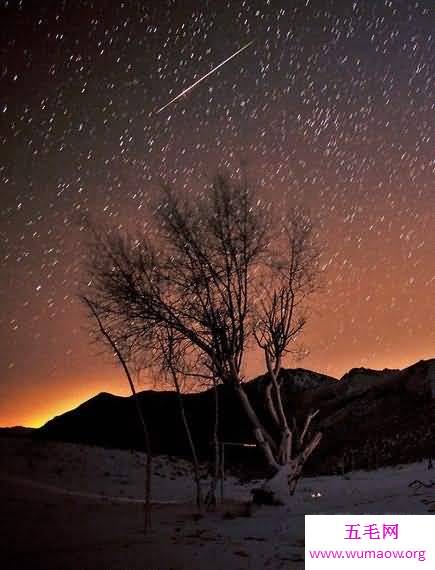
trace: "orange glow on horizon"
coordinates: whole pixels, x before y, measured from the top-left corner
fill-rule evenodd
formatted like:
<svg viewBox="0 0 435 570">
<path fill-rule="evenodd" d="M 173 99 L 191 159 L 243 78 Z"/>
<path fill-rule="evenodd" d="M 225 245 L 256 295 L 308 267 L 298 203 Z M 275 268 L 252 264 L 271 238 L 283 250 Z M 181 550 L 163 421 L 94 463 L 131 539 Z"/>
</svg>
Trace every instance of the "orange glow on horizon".
<svg viewBox="0 0 435 570">
<path fill-rule="evenodd" d="M 50 405 L 38 411 L 25 422 L 26 427 L 35 428 L 41 427 L 56 416 L 61 415 L 74 409 L 81 405 L 81 404 L 92 397 L 96 394 L 92 392 L 88 394 L 83 394 L 83 397 L 74 397 L 61 399 L 54 405 Z"/>
<path fill-rule="evenodd" d="M 39 428 L 51 419 L 76 408 L 101 392 L 109 392 L 115 395 L 124 396 L 129 396 L 128 387 L 123 385 L 122 373 L 110 371 L 107 376 L 91 379 L 71 379 L 65 384 L 69 387 L 74 387 L 74 391 L 59 397 L 48 389 L 43 402 L 41 402 L 36 410 L 30 393 L 27 406 L 23 406 L 12 414 L 1 419 L 0 427 L 21 426 L 33 428 Z M 381 370 L 385 368 L 398 369 L 403 369 L 421 360 L 431 359 L 435 356 L 428 351 L 422 354 L 416 350 L 407 356 L 395 355 L 388 358 L 383 356 L 370 363 L 363 362 L 339 363 L 332 369 L 319 366 L 316 359 L 310 357 L 305 361 L 298 363 L 284 363 L 284 368 L 295 368 L 300 367 L 323 373 L 339 378 L 352 368 L 364 367 Z M 257 353 L 251 361 L 252 369 L 247 377 L 255 377 L 263 372 L 261 356 Z M 160 388 L 152 384 L 144 385 L 142 381 L 139 390 L 154 389 Z M 168 389 L 167 384 L 160 389 Z"/>
<path fill-rule="evenodd" d="M 108 392 L 122 396 L 128 395 L 127 388 L 123 388 L 122 377 L 109 369 L 103 376 L 92 378 L 84 377 L 62 379 L 63 393 L 53 391 L 52 385 L 47 385 L 44 390 L 34 388 L 15 401 L 14 410 L 10 407 L 10 413 L 2 414 L 0 421 L 0 427 L 22 426 L 33 428 L 38 428 L 54 417 L 74 409 L 101 392 Z"/>
</svg>

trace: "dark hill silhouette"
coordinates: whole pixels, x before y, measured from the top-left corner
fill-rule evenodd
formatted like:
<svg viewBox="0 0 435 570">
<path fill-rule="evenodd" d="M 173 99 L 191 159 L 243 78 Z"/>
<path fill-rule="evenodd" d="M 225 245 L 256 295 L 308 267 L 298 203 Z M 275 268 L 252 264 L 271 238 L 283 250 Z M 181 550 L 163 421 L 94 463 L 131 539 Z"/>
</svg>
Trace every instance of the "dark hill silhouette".
<svg viewBox="0 0 435 570">
<path fill-rule="evenodd" d="M 25 437 L 31 435 L 35 430 L 34 428 L 19 426 L 13 426 L 9 427 L 6 427 L 0 428 L 0 436 L 9 436 L 18 437 L 22 436 Z"/>
<path fill-rule="evenodd" d="M 378 466 L 418 460 L 434 453 L 435 403 L 433 392 L 435 381 L 435 359 L 419 362 L 403 370 L 374 371 L 361 368 L 353 369 L 338 380 L 325 375 L 301 369 L 283 370 L 283 402 L 290 415 L 294 413 L 301 424 L 308 411 L 319 408 L 320 412 L 314 421 L 325 434 L 320 447 L 307 465 L 307 471 L 313 473 L 332 473 L 355 468 L 374 468 Z M 52 419 L 35 433 L 39 437 L 111 447 L 144 449 L 132 398 L 100 393 L 73 410 Z M 175 392 L 150 390 L 139 393 L 140 402 L 150 431 L 153 453 L 188 456 L 189 452 L 180 416 Z M 214 396 L 212 390 L 184 395 L 184 404 L 201 458 L 210 456 L 214 411 Z M 218 386 L 219 404 L 223 414 L 221 418 L 220 440 L 253 443 L 250 426 L 238 401 L 226 386 Z M 261 469 L 261 455 L 253 448 L 231 448 L 228 459 Z M 264 375 L 246 383 L 245 388 L 262 415 L 261 407 Z M 265 414 L 261 419 L 267 424 Z"/>
</svg>

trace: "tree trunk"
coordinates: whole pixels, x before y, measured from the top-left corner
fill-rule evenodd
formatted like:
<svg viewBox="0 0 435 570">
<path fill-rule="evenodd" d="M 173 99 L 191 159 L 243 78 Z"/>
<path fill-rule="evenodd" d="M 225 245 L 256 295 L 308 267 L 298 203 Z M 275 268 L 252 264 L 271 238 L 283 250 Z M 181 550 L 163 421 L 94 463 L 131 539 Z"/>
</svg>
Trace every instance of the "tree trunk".
<svg viewBox="0 0 435 570">
<path fill-rule="evenodd" d="M 217 503 L 216 492 L 219 475 L 220 458 L 219 447 L 219 440 L 218 436 L 219 428 L 219 413 L 218 390 L 217 380 L 213 379 L 214 387 L 214 409 L 215 415 L 214 419 L 213 440 L 213 468 L 211 482 L 206 501 L 208 509 L 214 509 Z"/>
<path fill-rule="evenodd" d="M 278 470 L 279 466 L 273 454 L 271 446 L 272 441 L 270 436 L 262 425 L 245 392 L 242 385 L 237 380 L 234 386 L 241 403 L 251 423 L 257 444 L 263 453 L 268 464 L 271 468 Z"/>
<path fill-rule="evenodd" d="M 290 459 L 285 463 L 279 466 L 273 476 L 265 482 L 261 488 L 253 490 L 254 502 L 265 504 L 282 505 L 286 504 L 294 493 L 304 467 L 309 457 L 319 444 L 321 440 L 322 434 L 318 432 L 295 458 Z"/>
<path fill-rule="evenodd" d="M 133 395 L 137 412 L 144 436 L 146 455 L 146 470 L 145 493 L 145 520 L 144 527 L 146 532 L 151 525 L 151 489 L 152 467 L 152 460 L 150 439 L 147 425 L 143 416 L 137 394 L 134 388 L 132 389 Z"/>
<path fill-rule="evenodd" d="M 146 456 L 145 489 L 145 493 L 144 532 L 146 533 L 151 524 L 151 488 L 152 466 L 152 459 L 150 438 L 148 428 L 144 418 L 134 383 L 126 360 L 107 330 L 106 330 L 94 305 L 85 297 L 81 298 L 87 305 L 96 319 L 99 328 L 102 335 L 113 349 L 123 369 L 131 390 L 139 421 L 143 432 Z"/>
<path fill-rule="evenodd" d="M 172 375 L 177 395 L 182 420 L 188 441 L 191 453 L 194 471 L 194 478 L 196 490 L 196 504 L 199 511 L 202 509 L 202 496 L 200 476 L 200 468 L 195 446 L 191 432 L 190 427 L 185 411 L 184 404 L 176 372 L 172 371 Z"/>
<path fill-rule="evenodd" d="M 272 383 L 268 382 L 267 386 L 266 384 L 265 395 L 266 405 L 268 410 L 276 425 L 279 426 L 280 424 L 278 416 L 275 407 L 272 396 Z"/>
<path fill-rule="evenodd" d="M 278 505 L 283 505 L 287 503 L 290 497 L 289 488 L 289 479 L 292 474 L 292 466 L 291 461 L 285 464 L 280 466 L 274 475 L 263 484 L 261 488 L 261 492 L 257 493 L 254 492 L 254 501 L 260 503 Z"/>
<path fill-rule="evenodd" d="M 322 438 L 322 433 L 318 431 L 299 453 L 295 459 L 292 474 L 289 480 L 289 487 L 290 495 L 294 494 L 298 481 L 302 473 L 302 471 L 307 461 L 311 455 L 318 446 Z"/>
</svg>

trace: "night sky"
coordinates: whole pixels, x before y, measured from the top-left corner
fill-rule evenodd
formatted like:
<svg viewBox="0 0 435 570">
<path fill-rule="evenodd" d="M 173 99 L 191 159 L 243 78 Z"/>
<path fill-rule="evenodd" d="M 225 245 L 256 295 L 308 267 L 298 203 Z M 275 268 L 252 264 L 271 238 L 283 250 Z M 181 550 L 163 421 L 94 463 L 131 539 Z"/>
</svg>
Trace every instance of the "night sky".
<svg viewBox="0 0 435 570">
<path fill-rule="evenodd" d="M 434 355 L 434 150 L 434 0 L 200 1 L 95 2 L 77 1 L 28 1 L 0 3 L 0 177 L 1 191 L 0 214 L 0 341 L 0 425 L 37 425 L 102 390 L 126 394 L 125 379 L 109 357 L 89 341 L 84 312 L 76 298 L 83 252 L 80 222 L 84 215 L 126 227 L 147 215 L 148 198 L 162 179 L 182 188 L 198 188 L 219 168 L 237 169 L 243 163 L 262 194 L 276 201 L 284 197 L 311 210 L 324 251 L 322 259 L 324 290 L 314 305 L 304 341 L 312 353 L 298 365 L 339 376 L 352 367 L 400 367 Z M 185 96 L 157 115 L 157 109 L 252 39 L 254 43 Z M 260 359 L 254 353 L 248 361 L 248 374 L 264 371 Z"/>
</svg>

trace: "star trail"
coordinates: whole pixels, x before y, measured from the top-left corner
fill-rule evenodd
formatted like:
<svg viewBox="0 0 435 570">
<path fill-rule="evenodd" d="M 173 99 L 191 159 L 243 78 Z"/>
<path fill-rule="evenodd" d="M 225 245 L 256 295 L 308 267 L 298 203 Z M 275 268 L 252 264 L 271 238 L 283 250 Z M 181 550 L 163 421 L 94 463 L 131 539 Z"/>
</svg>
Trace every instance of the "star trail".
<svg viewBox="0 0 435 570">
<path fill-rule="evenodd" d="M 433 354 L 435 325 L 432 311 L 434 292 L 434 73 L 433 0 L 323 1 L 192 1 L 126 2 L 55 1 L 36 3 L 23 1 L 0 3 L 0 142 L 0 293 L 1 297 L 0 334 L 2 349 L 0 384 L 0 425 L 37 425 L 102 390 L 124 394 L 124 381 L 111 359 L 90 342 L 84 312 L 76 296 L 81 277 L 85 216 L 124 227 L 146 218 L 151 193 L 163 179 L 181 191 L 203 187 L 209 174 L 219 169 L 238 170 L 243 163 L 264 196 L 279 203 L 282 198 L 311 210 L 322 246 L 323 290 L 312 309 L 304 341 L 311 353 L 298 365 L 338 376 L 354 366 L 397 368 Z M 184 97 L 176 97 L 245 45 L 250 46 Z M 262 361 L 253 353 L 247 369 L 250 376 L 262 371 Z"/>
</svg>

